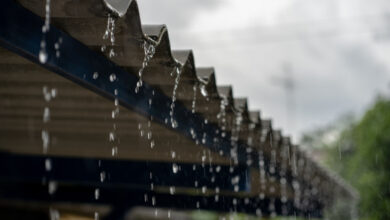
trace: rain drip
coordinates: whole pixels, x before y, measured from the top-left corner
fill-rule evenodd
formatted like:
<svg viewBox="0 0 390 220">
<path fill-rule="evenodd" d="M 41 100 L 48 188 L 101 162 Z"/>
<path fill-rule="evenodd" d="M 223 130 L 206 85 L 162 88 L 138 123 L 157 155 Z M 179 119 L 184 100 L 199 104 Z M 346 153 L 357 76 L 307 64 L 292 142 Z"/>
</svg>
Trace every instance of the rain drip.
<svg viewBox="0 0 390 220">
<path fill-rule="evenodd" d="M 60 58 L 60 53 L 61 55 L 60 51 L 60 48 L 62 44 L 62 40 L 63 41 L 61 37 L 60 37 L 56 43 L 55 42 L 54 46 L 56 53 L 56 57 L 59 58 Z"/>
<path fill-rule="evenodd" d="M 259 152 L 259 163 L 260 181 L 260 190 L 259 197 L 262 201 L 265 197 L 266 187 L 266 175 L 265 164 L 263 152 L 261 149 Z"/>
<path fill-rule="evenodd" d="M 204 97 L 208 97 L 208 92 L 206 87 L 206 83 L 201 83 L 200 85 L 200 89 L 201 93 Z"/>
<path fill-rule="evenodd" d="M 114 50 L 115 42 L 115 18 L 110 15 L 112 14 L 108 14 L 107 21 L 106 29 L 104 34 L 102 38 L 104 39 L 102 40 L 109 40 L 111 45 L 111 47 L 109 51 L 109 57 L 111 58 L 115 56 L 116 54 Z M 106 49 L 106 45 L 102 45 L 101 50 L 103 53 Z"/>
<path fill-rule="evenodd" d="M 47 154 L 50 146 L 50 134 L 48 128 L 48 124 L 50 121 L 50 109 L 49 105 L 50 101 L 56 97 L 57 95 L 57 90 L 54 88 L 50 89 L 46 86 L 43 86 L 42 93 L 43 91 L 43 97 L 46 104 L 44 107 L 43 114 L 43 126 L 41 134 L 43 151 L 43 154 Z M 51 171 L 51 162 L 48 158 L 45 163 L 46 171 Z"/>
<path fill-rule="evenodd" d="M 287 200 L 287 181 L 286 179 L 287 165 L 288 149 L 289 145 L 283 142 L 280 152 L 280 156 L 282 159 L 281 164 L 281 168 L 279 172 L 280 176 L 280 189 L 281 193 L 282 209 L 282 214 L 286 215 L 287 213 L 287 208 L 286 204 Z"/>
<path fill-rule="evenodd" d="M 57 95 L 57 89 L 55 88 L 50 89 L 45 85 L 42 89 L 44 101 L 46 102 L 45 106 L 44 106 L 42 122 L 43 123 L 41 132 L 43 153 L 46 156 L 48 152 L 50 147 L 50 133 L 48 129 L 48 123 L 49 125 L 51 119 L 50 108 L 50 103 Z M 56 192 L 57 188 L 57 182 L 53 181 L 49 179 L 48 182 L 48 191 L 49 195 L 53 195 Z M 53 172 L 52 167 L 52 163 L 51 158 L 47 157 L 44 162 L 45 171 L 47 176 L 50 172 Z M 53 220 L 59 219 L 59 214 L 58 210 L 50 208 L 50 219 Z M 47 177 L 44 177 L 45 182 Z"/>
<path fill-rule="evenodd" d="M 192 108 L 192 113 L 195 113 L 196 111 L 196 106 L 197 90 L 197 83 L 195 83 L 193 87 L 193 92 L 195 93 L 193 93 Z"/>
<path fill-rule="evenodd" d="M 50 28 L 50 10 L 51 0 L 46 0 L 45 9 L 45 19 L 44 24 L 42 27 L 42 35 L 43 33 L 42 39 L 40 45 L 39 57 L 39 61 L 44 64 L 45 63 L 47 62 L 48 56 L 47 50 L 46 47 L 47 47 L 46 42 L 46 33 L 49 32 Z"/>
<path fill-rule="evenodd" d="M 177 90 L 180 82 L 180 78 L 182 71 L 182 66 L 180 63 L 176 63 L 174 68 L 171 74 L 172 75 L 173 75 L 172 73 L 176 73 L 176 75 L 174 87 L 172 93 L 172 99 L 170 107 L 170 118 L 171 126 L 172 128 L 176 128 L 178 126 L 178 122 L 174 119 L 174 111 L 176 99 L 177 94 Z"/>
<path fill-rule="evenodd" d="M 276 174 L 276 150 L 275 150 L 273 142 L 274 143 L 272 131 L 270 134 L 271 156 L 271 159 L 269 169 L 269 177 L 270 185 L 268 189 L 269 189 L 269 193 L 272 195 L 274 195 L 276 190 L 275 188 Z M 271 214 L 271 216 L 275 216 L 276 215 L 275 210 L 275 200 L 274 198 L 270 200 L 269 211 Z"/>
<path fill-rule="evenodd" d="M 221 137 L 225 137 L 226 135 L 226 108 L 228 104 L 228 102 L 227 98 L 223 96 L 220 102 L 220 111 L 217 115 L 217 119 L 218 119 L 222 132 L 221 130 Z"/>
<path fill-rule="evenodd" d="M 143 86 L 143 73 L 145 69 L 148 65 L 150 61 L 153 57 L 155 53 L 156 47 L 157 45 L 152 42 L 152 43 L 147 40 L 145 40 L 143 45 L 144 53 L 144 58 L 142 63 L 142 67 L 139 69 L 138 73 L 139 79 L 136 85 L 135 92 L 136 93 L 138 93 L 140 88 Z"/>
<path fill-rule="evenodd" d="M 233 129 L 232 130 L 231 143 L 232 147 L 231 152 L 231 158 L 233 161 L 235 166 L 236 165 L 238 164 L 238 142 L 241 128 L 242 120 L 242 111 L 238 111 L 235 115 L 235 125 Z"/>
<path fill-rule="evenodd" d="M 113 145 L 111 151 L 111 155 L 113 156 L 117 156 L 118 152 L 118 145 L 120 142 L 119 138 L 117 136 L 117 126 L 116 122 L 117 118 L 119 115 L 119 101 L 117 97 L 118 97 L 118 90 L 116 89 L 114 89 L 114 93 L 115 97 L 114 102 L 114 108 L 111 112 L 111 117 L 113 121 L 113 124 L 112 129 L 109 133 L 109 141 L 113 143 Z M 115 80 L 111 81 L 110 79 L 111 82 L 115 81 Z M 110 78 L 112 78 L 111 76 Z M 116 79 L 116 77 L 114 78 Z"/>
</svg>

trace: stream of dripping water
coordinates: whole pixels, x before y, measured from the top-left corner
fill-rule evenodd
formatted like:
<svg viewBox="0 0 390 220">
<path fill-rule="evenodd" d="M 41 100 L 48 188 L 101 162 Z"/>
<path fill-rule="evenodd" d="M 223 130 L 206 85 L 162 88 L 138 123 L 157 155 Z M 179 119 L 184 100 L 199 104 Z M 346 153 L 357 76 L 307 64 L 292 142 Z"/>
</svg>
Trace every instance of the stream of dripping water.
<svg viewBox="0 0 390 220">
<path fill-rule="evenodd" d="M 118 154 L 118 145 L 120 144 L 120 140 L 117 134 L 117 119 L 119 116 L 119 107 L 118 90 L 116 87 L 113 92 L 114 92 L 114 107 L 111 111 L 112 128 L 108 135 L 108 140 L 112 146 L 111 147 L 111 156 L 116 157 Z M 108 14 L 107 21 L 106 29 L 103 36 L 103 40 L 109 40 L 110 42 L 109 58 L 113 58 L 116 54 L 114 50 L 115 42 L 115 18 L 110 14 Z M 100 172 L 99 179 L 102 184 L 106 178 L 106 172 L 103 170 L 101 161 L 99 159 L 98 165 Z M 108 77 L 109 82 L 113 83 L 117 83 L 117 77 L 115 73 L 111 73 Z M 94 191 L 94 199 L 99 201 L 100 195 L 100 189 L 98 186 Z M 98 72 L 94 72 L 92 75 L 92 79 L 96 80 L 100 77 Z M 98 211 L 94 211 L 94 219 L 99 220 L 100 214 Z M 106 51 L 106 45 L 101 45 L 101 51 L 104 52 Z"/>
<path fill-rule="evenodd" d="M 176 64 L 171 74 L 173 76 L 175 72 L 176 74 L 176 75 L 174 87 L 172 93 L 172 99 L 170 107 L 170 114 L 169 112 L 171 125 L 172 128 L 176 128 L 178 126 L 178 122 L 174 119 L 174 112 L 175 104 L 177 97 L 177 90 L 180 82 L 180 78 L 182 70 L 182 66 L 180 63 L 176 63 Z"/>
<path fill-rule="evenodd" d="M 196 82 L 193 87 L 193 93 L 192 108 L 192 113 L 194 114 L 196 111 L 196 104 L 197 92 L 197 88 L 198 86 Z"/>
<path fill-rule="evenodd" d="M 115 56 L 116 54 L 114 50 L 115 42 L 115 18 L 110 15 L 112 14 L 108 14 L 107 21 L 106 29 L 104 34 L 102 38 L 104 39 L 102 40 L 109 40 L 111 45 L 111 47 L 109 51 L 109 58 L 111 58 Z M 106 50 L 106 45 L 102 45 L 101 50 L 103 52 L 107 51 Z"/>
<path fill-rule="evenodd" d="M 280 151 L 280 157 L 282 158 L 280 172 L 279 170 L 280 178 L 280 187 L 282 206 L 282 213 L 283 215 L 287 215 L 287 211 L 288 212 L 286 204 L 287 200 L 287 182 L 286 178 L 287 166 L 288 148 L 289 148 L 288 144 L 284 143 L 284 140 Z"/>
<path fill-rule="evenodd" d="M 44 64 L 45 63 L 46 63 L 48 58 L 46 38 L 46 33 L 49 32 L 50 28 L 50 6 L 51 0 L 46 0 L 45 9 L 45 19 L 44 24 L 42 27 L 42 39 L 40 44 L 39 61 Z"/>
<path fill-rule="evenodd" d="M 43 153 L 45 155 L 47 155 L 50 147 L 51 141 L 49 129 L 48 129 L 51 118 L 50 109 L 50 103 L 57 95 L 57 90 L 54 88 L 49 89 L 48 86 L 44 85 L 42 89 L 44 101 L 46 102 L 43 112 L 43 125 L 41 133 Z M 57 188 L 57 182 L 49 179 L 47 180 L 45 176 L 43 181 L 48 182 L 48 191 L 49 195 L 53 195 L 56 192 Z M 46 173 L 48 174 L 51 172 L 53 172 L 52 167 L 52 163 L 51 158 L 47 157 L 44 162 L 44 165 Z M 59 219 L 59 214 L 58 210 L 52 208 L 51 207 L 49 211 L 51 220 L 55 220 Z"/>
<path fill-rule="evenodd" d="M 232 131 L 231 144 L 233 148 L 231 150 L 231 156 L 233 160 L 234 164 L 234 165 L 238 165 L 238 143 L 241 129 L 242 119 L 242 111 L 238 111 L 236 114 L 235 121 L 235 125 L 233 130 Z"/>
<path fill-rule="evenodd" d="M 136 93 L 138 93 L 140 88 L 143 86 L 143 74 L 145 69 L 148 65 L 150 61 L 153 57 L 155 53 L 156 47 L 156 45 L 145 40 L 143 46 L 142 46 L 144 50 L 144 57 L 141 68 L 139 69 L 138 73 L 139 79 L 136 85 L 135 92 Z"/>
<path fill-rule="evenodd" d="M 116 89 L 114 89 L 114 93 L 115 97 L 114 102 L 114 108 L 111 112 L 111 117 L 113 121 L 113 124 L 112 129 L 109 133 L 109 141 L 112 142 L 112 146 L 111 153 L 112 157 L 117 156 L 118 152 L 118 145 L 120 144 L 120 140 L 117 135 L 117 124 L 116 122 L 119 115 L 119 102 L 117 96 L 118 98 L 118 90 Z M 110 77 L 110 81 L 113 82 L 116 80 L 116 76 L 115 78 L 113 73 Z"/>
<path fill-rule="evenodd" d="M 223 139 L 226 135 L 226 108 L 228 104 L 228 102 L 227 98 L 223 96 L 220 102 L 220 111 L 217 115 L 217 118 L 219 122 L 221 129 L 221 136 Z"/>
<path fill-rule="evenodd" d="M 270 134 L 271 156 L 271 159 L 269 169 L 269 178 L 270 184 L 269 189 L 269 193 L 273 196 L 271 200 L 270 199 L 270 204 L 268 208 L 270 213 L 271 213 L 271 217 L 275 217 L 276 216 L 275 207 L 275 201 L 274 196 L 276 189 L 275 190 L 276 172 L 276 151 L 274 146 L 274 142 L 272 132 Z"/>
</svg>

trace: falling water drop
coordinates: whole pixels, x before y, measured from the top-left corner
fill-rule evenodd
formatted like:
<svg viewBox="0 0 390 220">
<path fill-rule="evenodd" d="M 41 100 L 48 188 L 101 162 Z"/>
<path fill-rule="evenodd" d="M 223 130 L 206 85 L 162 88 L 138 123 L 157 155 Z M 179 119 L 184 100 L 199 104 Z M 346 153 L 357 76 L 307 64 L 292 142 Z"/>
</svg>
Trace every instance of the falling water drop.
<svg viewBox="0 0 390 220">
<path fill-rule="evenodd" d="M 100 173 L 100 182 L 104 182 L 104 181 L 106 177 L 106 173 L 103 171 L 101 172 Z"/>
<path fill-rule="evenodd" d="M 43 152 L 46 154 L 48 150 L 50 141 L 49 132 L 46 130 L 42 130 L 41 134 L 43 145 Z"/>
<path fill-rule="evenodd" d="M 115 133 L 113 132 L 109 132 L 109 141 L 111 142 L 115 141 Z"/>
<path fill-rule="evenodd" d="M 50 215 L 50 220 L 60 220 L 60 214 L 58 210 L 52 208 L 51 207 L 49 211 Z"/>
<path fill-rule="evenodd" d="M 117 74 L 113 73 L 112 74 L 111 73 L 109 77 L 110 81 L 110 82 L 114 82 L 116 79 L 116 75 Z"/>
<path fill-rule="evenodd" d="M 39 53 L 39 61 L 44 64 L 45 63 L 47 62 L 48 55 L 45 48 L 41 48 L 40 52 Z"/>
<path fill-rule="evenodd" d="M 205 97 L 207 97 L 208 96 L 208 92 L 206 88 L 206 85 L 205 84 L 201 84 L 200 87 L 201 94 Z"/>
<path fill-rule="evenodd" d="M 179 168 L 177 164 L 175 163 L 173 163 L 172 166 L 172 170 L 175 175 L 178 171 L 179 169 Z"/>
<path fill-rule="evenodd" d="M 175 151 L 171 151 L 171 155 L 172 159 L 176 158 L 176 152 Z"/>
<path fill-rule="evenodd" d="M 202 193 L 205 194 L 207 190 L 207 188 L 208 187 L 204 186 L 202 188 Z"/>
<path fill-rule="evenodd" d="M 112 148 L 112 156 L 116 156 L 118 153 L 118 148 L 119 147 L 115 146 L 113 147 Z"/>
<path fill-rule="evenodd" d="M 93 79 L 96 80 L 99 76 L 98 72 L 94 72 L 93 75 Z"/>
<path fill-rule="evenodd" d="M 43 116 L 43 123 L 47 123 L 50 119 L 50 111 L 49 107 L 45 107 L 44 109 Z"/>
<path fill-rule="evenodd" d="M 94 194 L 95 196 L 95 200 L 98 200 L 100 195 L 100 191 L 97 187 L 97 190 L 96 188 Z"/>
<path fill-rule="evenodd" d="M 52 164 L 50 159 L 48 157 L 45 161 L 45 170 L 49 172 L 49 170 L 50 172 L 52 168 Z"/>
<path fill-rule="evenodd" d="M 57 182 L 53 181 L 49 181 L 48 186 L 48 192 L 50 195 L 54 194 L 57 189 Z"/>
<path fill-rule="evenodd" d="M 175 188 L 176 187 L 172 186 L 170 187 L 169 188 L 170 194 L 173 195 L 175 194 Z"/>
<path fill-rule="evenodd" d="M 154 140 L 153 139 L 150 143 L 150 147 L 153 148 L 154 148 L 155 144 Z"/>
</svg>

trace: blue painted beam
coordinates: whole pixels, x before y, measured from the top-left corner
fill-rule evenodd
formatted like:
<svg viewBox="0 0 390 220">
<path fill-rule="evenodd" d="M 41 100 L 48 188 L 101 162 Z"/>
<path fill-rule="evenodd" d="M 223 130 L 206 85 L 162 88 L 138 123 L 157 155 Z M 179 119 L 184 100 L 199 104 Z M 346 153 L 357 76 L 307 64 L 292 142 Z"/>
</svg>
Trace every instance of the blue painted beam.
<svg viewBox="0 0 390 220">
<path fill-rule="evenodd" d="M 150 184 L 153 183 L 155 187 L 162 186 L 166 187 L 170 186 L 191 188 L 195 188 L 195 181 L 198 189 L 204 186 L 214 191 L 217 186 L 222 190 L 229 190 L 233 192 L 234 188 L 231 182 L 232 177 L 239 176 L 239 181 L 238 185 L 240 191 L 250 191 L 249 170 L 244 166 L 239 166 L 231 173 L 228 166 L 218 166 L 219 172 L 216 172 L 217 165 L 205 165 L 203 166 L 197 165 L 194 170 L 193 164 L 183 163 L 176 163 L 178 169 L 176 173 L 173 172 L 173 164 L 166 162 L 130 161 L 127 160 L 86 158 L 76 157 L 62 157 L 50 156 L 51 166 L 51 172 L 45 171 L 45 161 L 47 157 L 43 156 L 24 155 L 7 153 L 0 153 L 0 181 L 5 182 L 15 181 L 24 182 L 42 182 L 42 179 L 49 179 L 58 183 L 63 183 L 75 185 L 86 185 L 92 187 L 108 188 L 139 189 L 146 190 L 150 189 Z M 105 180 L 101 182 L 100 177 L 101 171 L 106 174 Z"/>
<path fill-rule="evenodd" d="M 267 217 L 272 214 L 270 208 L 272 205 L 276 208 L 272 211 L 279 216 L 293 216 L 309 218 L 320 218 L 324 215 L 322 214 L 323 206 L 319 203 L 315 201 L 311 202 L 309 207 L 305 209 L 300 209 L 294 206 L 294 202 L 290 200 L 284 203 L 278 198 L 267 198 L 261 199 L 254 197 L 247 198 L 224 195 L 220 195 L 217 202 L 214 196 L 205 195 L 169 194 L 130 189 L 126 190 L 119 188 L 104 188 L 100 190 L 100 197 L 97 201 L 94 197 L 94 188 L 83 186 L 58 185 L 56 193 L 51 195 L 47 194 L 47 186 L 40 183 L 22 183 L 18 182 L 4 183 L 0 181 L 0 196 L 9 201 L 22 199 L 33 204 L 41 202 L 52 204 L 66 202 L 71 202 L 74 204 L 99 204 L 110 205 L 113 210 L 105 219 L 124 219 L 125 214 L 132 208 L 139 206 L 162 208 L 170 208 L 182 210 L 192 210 L 197 209 L 208 210 L 218 212 L 230 212 L 235 211 L 255 215 L 261 213 L 263 217 Z M 152 203 L 152 197 L 154 198 L 155 204 Z M 281 209 L 285 206 L 285 210 Z"/>
</svg>

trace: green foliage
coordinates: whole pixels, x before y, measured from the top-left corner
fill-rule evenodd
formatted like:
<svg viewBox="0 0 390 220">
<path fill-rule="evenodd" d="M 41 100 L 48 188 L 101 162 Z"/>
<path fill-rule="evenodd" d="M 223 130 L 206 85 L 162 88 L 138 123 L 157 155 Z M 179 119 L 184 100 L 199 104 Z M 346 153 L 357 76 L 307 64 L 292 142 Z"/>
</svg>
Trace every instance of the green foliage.
<svg viewBox="0 0 390 220">
<path fill-rule="evenodd" d="M 331 143 L 326 143 L 322 142 L 322 149 L 326 156 L 324 159 L 329 167 L 333 169 L 348 181 L 353 186 L 357 189 L 360 194 L 360 201 L 358 209 L 361 219 L 379 220 L 386 219 L 390 219 L 390 101 L 383 98 L 378 98 L 374 105 L 368 110 L 360 121 L 354 123 L 350 123 L 340 132 L 340 136 L 336 140 Z M 313 139 L 322 139 L 318 136 Z"/>
</svg>

